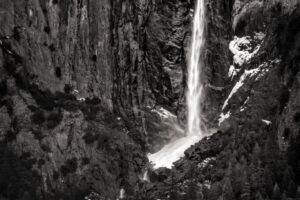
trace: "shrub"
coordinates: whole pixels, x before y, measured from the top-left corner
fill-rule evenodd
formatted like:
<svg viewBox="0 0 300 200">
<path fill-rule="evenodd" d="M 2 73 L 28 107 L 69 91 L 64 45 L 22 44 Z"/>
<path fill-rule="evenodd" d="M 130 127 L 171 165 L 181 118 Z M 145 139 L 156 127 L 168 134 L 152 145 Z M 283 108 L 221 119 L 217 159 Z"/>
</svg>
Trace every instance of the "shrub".
<svg viewBox="0 0 300 200">
<path fill-rule="evenodd" d="M 32 134 L 34 135 L 34 138 L 40 141 L 44 138 L 44 136 L 40 130 L 32 130 Z"/>
<path fill-rule="evenodd" d="M 0 98 L 1 98 L 7 94 L 7 84 L 6 80 L 4 80 L 0 82 Z"/>
<path fill-rule="evenodd" d="M 28 155 L 23 156 L 19 157 L 13 153 L 13 151 L 8 147 L 6 143 L 0 142 L 0 156 L 1 160 L 0 167 L 0 191 L 1 197 L 5 197 L 5 199 L 24 199 L 25 193 L 31 198 L 27 199 L 38 199 L 35 192 L 41 183 L 41 178 L 36 172 L 32 170 L 30 164 L 35 160 L 27 161 L 31 159 L 29 159 Z"/>
<path fill-rule="evenodd" d="M 280 101 L 280 112 L 281 114 L 283 110 L 287 103 L 288 103 L 290 95 L 288 87 L 284 86 L 281 88 Z"/>
<path fill-rule="evenodd" d="M 81 165 L 84 166 L 90 163 L 90 159 L 86 157 L 82 158 L 82 160 Z"/>
<path fill-rule="evenodd" d="M 297 112 L 294 116 L 293 120 L 294 118 L 294 122 L 299 122 L 300 120 L 300 112 Z"/>
<path fill-rule="evenodd" d="M 83 137 L 84 140 L 86 144 L 91 144 L 98 139 L 99 135 L 93 134 L 91 132 L 87 132 Z"/>
<path fill-rule="evenodd" d="M 40 168 L 45 164 L 45 160 L 41 158 L 41 159 L 38 160 L 38 167 Z"/>
<path fill-rule="evenodd" d="M 57 78 L 61 78 L 61 68 L 60 67 L 56 67 L 55 69 L 55 73 Z"/>
<path fill-rule="evenodd" d="M 54 44 L 51 44 L 49 47 L 50 51 L 53 52 L 56 50 Z"/>
<path fill-rule="evenodd" d="M 61 166 L 61 172 L 63 176 L 66 176 L 67 174 L 76 172 L 77 168 L 77 159 L 75 158 L 71 158 L 73 159 L 68 159 L 65 164 Z"/>
<path fill-rule="evenodd" d="M 56 180 L 59 178 L 59 172 L 55 171 L 53 173 L 53 179 Z"/>
<path fill-rule="evenodd" d="M 98 113 L 100 109 L 98 108 L 100 107 L 85 105 L 87 106 L 82 107 L 82 109 L 81 109 L 84 115 L 86 120 L 95 120 Z"/>
<path fill-rule="evenodd" d="M 68 94 L 70 93 L 72 89 L 71 85 L 67 84 L 65 84 L 64 88 L 64 92 Z"/>
<path fill-rule="evenodd" d="M 49 26 L 45 26 L 47 27 L 44 27 L 44 30 L 48 35 L 50 32 L 51 31 Z"/>
<path fill-rule="evenodd" d="M 104 149 L 108 147 L 109 147 L 109 143 L 110 137 L 108 133 L 103 133 L 105 134 L 100 134 L 98 138 L 98 148 L 100 149 Z"/>
<path fill-rule="evenodd" d="M 31 84 L 28 89 L 31 94 L 35 100 L 38 105 L 42 108 L 49 111 L 53 110 L 53 109 L 55 106 L 54 97 L 49 90 L 44 91 L 40 90 L 36 84 Z"/>
<path fill-rule="evenodd" d="M 92 99 L 90 98 L 86 98 L 85 104 L 86 103 L 88 105 L 96 105 L 101 103 L 101 100 L 99 98 L 93 97 Z"/>
<path fill-rule="evenodd" d="M 39 111 L 38 110 L 38 108 L 32 105 L 28 105 L 28 109 L 32 111 L 33 112 Z"/>
<path fill-rule="evenodd" d="M 12 116 L 13 112 L 13 103 L 11 99 L 6 99 L 0 102 L 2 104 L 0 105 L 5 105 L 7 109 L 8 114 L 11 116 Z"/>
<path fill-rule="evenodd" d="M 21 39 L 20 32 L 19 28 L 20 30 L 20 27 L 14 27 L 13 32 L 13 38 L 18 41 Z"/>
<path fill-rule="evenodd" d="M 46 152 L 48 153 L 52 151 L 51 150 L 49 146 L 45 144 L 41 144 L 41 149 Z"/>
<path fill-rule="evenodd" d="M 97 55 L 93 55 L 92 57 L 92 61 L 96 62 L 97 60 Z"/>
<path fill-rule="evenodd" d="M 284 131 L 283 136 L 286 140 L 290 135 L 290 129 L 289 128 L 285 128 Z"/>
<path fill-rule="evenodd" d="M 57 112 L 51 112 L 47 118 L 47 125 L 48 129 L 52 129 L 56 127 L 58 125 L 59 125 L 62 120 L 63 116 L 61 112 L 59 111 Z"/>
<path fill-rule="evenodd" d="M 66 110 L 71 112 L 75 112 L 79 110 L 80 106 L 80 105 L 77 101 L 71 100 L 66 100 L 64 101 L 63 102 L 62 107 Z"/>
<path fill-rule="evenodd" d="M 7 141 L 10 142 L 16 139 L 16 137 L 18 133 L 17 131 L 13 130 L 9 130 L 8 132 L 7 130 L 6 136 L 5 136 Z"/>
<path fill-rule="evenodd" d="M 32 116 L 31 117 L 32 122 L 39 125 L 43 124 L 45 122 L 45 118 L 44 113 L 42 110 L 36 110 Z"/>
</svg>

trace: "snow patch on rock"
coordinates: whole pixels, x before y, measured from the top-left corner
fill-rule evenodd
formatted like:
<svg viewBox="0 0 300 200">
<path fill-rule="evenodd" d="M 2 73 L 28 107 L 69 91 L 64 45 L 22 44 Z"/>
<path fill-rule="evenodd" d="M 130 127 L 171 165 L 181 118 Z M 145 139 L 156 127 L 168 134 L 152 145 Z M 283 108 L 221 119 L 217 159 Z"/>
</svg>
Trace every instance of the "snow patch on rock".
<svg viewBox="0 0 300 200">
<path fill-rule="evenodd" d="M 241 105 L 240 111 L 242 112 L 246 109 L 246 105 L 248 102 L 250 98 L 249 95 L 242 106 Z"/>
<path fill-rule="evenodd" d="M 250 78 L 257 75 L 257 76 L 255 79 L 255 81 L 259 80 L 262 77 L 267 73 L 270 69 L 271 64 L 277 62 L 275 63 L 281 62 L 276 59 L 274 60 L 269 62 L 265 62 L 257 67 L 257 68 L 252 69 L 248 70 L 245 70 L 243 74 L 241 76 L 239 80 L 235 85 L 231 91 L 228 97 L 225 101 L 222 107 L 222 110 L 224 110 L 228 104 L 228 102 L 235 93 L 243 86 L 244 82 L 245 81 L 247 77 L 251 77 Z"/>
<path fill-rule="evenodd" d="M 222 122 L 229 118 L 231 114 L 229 110 L 226 114 L 222 113 L 221 113 L 218 121 L 220 122 L 218 123 L 219 125 L 220 126 Z"/>
<path fill-rule="evenodd" d="M 169 111 L 162 107 L 161 107 L 157 109 L 153 109 L 150 111 L 156 113 L 162 118 L 160 119 L 164 119 L 177 118 L 176 115 L 175 115 Z"/>
<path fill-rule="evenodd" d="M 198 167 L 202 169 L 208 165 L 210 161 L 213 161 L 217 159 L 214 157 L 210 157 L 208 158 L 207 158 L 197 165 Z"/>
<path fill-rule="evenodd" d="M 272 124 L 271 123 L 271 121 L 263 119 L 262 118 L 262 122 L 268 125 Z"/>
<path fill-rule="evenodd" d="M 233 61 L 234 59 L 234 64 L 237 64 L 238 66 L 242 66 L 243 64 L 248 63 L 251 59 L 253 57 L 256 55 L 260 48 L 261 44 L 259 42 L 254 48 L 252 44 L 253 39 L 249 36 L 240 37 L 234 36 L 234 38 L 229 44 L 229 50 L 234 54 Z M 256 40 L 262 41 L 264 39 L 265 35 L 264 33 L 256 33 L 254 37 L 255 41 Z"/>
<path fill-rule="evenodd" d="M 231 80 L 235 77 L 240 70 L 240 69 L 235 68 L 234 65 L 231 65 L 229 69 L 228 76 L 230 79 L 231 77 Z"/>
</svg>

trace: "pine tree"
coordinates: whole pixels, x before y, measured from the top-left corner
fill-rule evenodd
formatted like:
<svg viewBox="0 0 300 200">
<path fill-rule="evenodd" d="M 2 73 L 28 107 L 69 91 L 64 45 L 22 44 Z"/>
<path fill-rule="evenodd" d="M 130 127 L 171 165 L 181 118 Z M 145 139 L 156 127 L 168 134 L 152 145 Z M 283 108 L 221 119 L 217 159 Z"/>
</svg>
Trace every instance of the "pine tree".
<svg viewBox="0 0 300 200">
<path fill-rule="evenodd" d="M 261 153 L 261 149 L 258 143 L 256 141 L 256 143 L 253 150 L 252 155 L 252 160 L 255 165 L 259 164 L 260 160 Z"/>
<path fill-rule="evenodd" d="M 251 198 L 251 189 L 249 181 L 246 172 L 243 179 L 244 184 L 243 182 L 243 186 L 241 195 L 241 199 L 246 200 L 250 200 Z"/>
<path fill-rule="evenodd" d="M 291 198 L 295 197 L 297 191 L 297 187 L 294 182 L 295 181 L 291 180 L 290 181 L 287 188 L 287 196 L 289 197 L 293 197 Z"/>
<path fill-rule="evenodd" d="M 230 177 L 232 181 L 231 182 L 234 194 L 240 195 L 239 194 L 241 193 L 243 185 L 244 180 L 242 179 L 245 179 L 244 174 L 245 169 L 244 165 L 243 165 L 238 162 L 235 166 L 233 170 L 232 176 Z"/>
<path fill-rule="evenodd" d="M 287 189 L 289 184 L 290 180 L 292 180 L 293 174 L 292 169 L 289 167 L 288 166 L 285 170 L 284 175 L 282 181 L 282 186 L 286 189 Z"/>
<path fill-rule="evenodd" d="M 234 196 L 232 187 L 231 182 L 229 178 L 225 178 L 223 189 L 223 200 L 233 200 L 235 199 Z"/>
<path fill-rule="evenodd" d="M 264 199 L 259 191 L 256 193 L 255 200 L 264 200 Z"/>
<path fill-rule="evenodd" d="M 272 200 L 281 200 L 281 193 L 279 188 L 277 184 L 278 183 L 276 183 L 273 190 L 272 196 Z"/>
<path fill-rule="evenodd" d="M 273 174 L 271 170 L 270 170 L 268 166 L 267 166 L 264 171 L 264 188 L 266 191 L 269 197 L 270 196 L 272 195 L 272 194 L 274 182 Z"/>
<path fill-rule="evenodd" d="M 298 186 L 296 194 L 296 199 L 299 200 L 300 200 L 300 186 Z"/>
<path fill-rule="evenodd" d="M 213 200 L 218 200 L 218 199 L 222 194 L 222 187 L 220 183 L 218 182 L 217 182 L 212 185 L 210 190 L 209 191 L 206 199 Z"/>
<path fill-rule="evenodd" d="M 287 198 L 286 193 L 283 193 L 281 199 L 282 200 L 287 200 Z"/>
</svg>

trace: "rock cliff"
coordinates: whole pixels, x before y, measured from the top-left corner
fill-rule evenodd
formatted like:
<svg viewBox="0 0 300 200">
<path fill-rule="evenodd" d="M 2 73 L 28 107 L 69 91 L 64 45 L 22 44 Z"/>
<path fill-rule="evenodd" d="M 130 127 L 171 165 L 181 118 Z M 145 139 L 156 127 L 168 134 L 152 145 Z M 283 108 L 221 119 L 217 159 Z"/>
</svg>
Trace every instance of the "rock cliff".
<svg viewBox="0 0 300 200">
<path fill-rule="evenodd" d="M 205 87 L 205 96 L 203 102 L 203 116 L 208 128 L 218 128 L 220 132 L 200 142 L 186 152 L 186 157 L 176 163 L 174 169 L 149 172 L 151 183 L 143 182 L 142 175 L 147 165 L 146 153 L 155 151 L 168 141 L 179 130 L 184 130 L 186 77 L 194 4 L 193 0 L 101 0 L 0 0 L 0 160 L 0 199 L 81 199 L 90 193 L 90 198 L 114 199 L 125 196 L 129 199 L 219 199 L 266 199 L 277 193 L 279 187 L 281 196 L 295 197 L 300 178 L 298 155 L 299 133 L 299 42 L 300 6 L 298 0 L 206 0 L 207 24 L 203 75 L 202 79 Z M 286 170 L 295 176 L 291 182 L 282 180 L 283 173 L 272 172 Z M 239 189 L 239 180 L 250 184 Z M 171 126 L 175 121 L 179 126 Z M 256 184 L 256 180 L 263 181 Z"/>
</svg>

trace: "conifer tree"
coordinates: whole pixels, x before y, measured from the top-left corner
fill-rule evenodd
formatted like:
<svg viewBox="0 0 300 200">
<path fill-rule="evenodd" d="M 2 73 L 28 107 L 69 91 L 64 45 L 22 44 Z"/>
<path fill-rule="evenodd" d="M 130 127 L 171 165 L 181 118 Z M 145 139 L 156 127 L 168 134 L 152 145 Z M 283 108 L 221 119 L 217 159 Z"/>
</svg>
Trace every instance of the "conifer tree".
<svg viewBox="0 0 300 200">
<path fill-rule="evenodd" d="M 260 192 L 259 191 L 256 193 L 255 200 L 264 200 Z"/>
<path fill-rule="evenodd" d="M 235 199 L 234 196 L 232 187 L 230 179 L 228 177 L 226 178 L 225 179 L 223 189 L 223 200 L 233 200 Z"/>
<path fill-rule="evenodd" d="M 274 180 L 272 171 L 270 170 L 268 166 L 267 166 L 264 171 L 264 188 L 266 191 L 269 197 L 270 195 L 271 197 L 273 190 Z"/>
<path fill-rule="evenodd" d="M 291 168 L 289 167 L 287 167 L 284 172 L 283 178 L 282 181 L 282 186 L 286 189 L 288 188 L 290 181 L 294 176 Z"/>
<path fill-rule="evenodd" d="M 272 200 L 281 200 L 281 194 L 278 184 L 276 183 L 273 190 L 272 196 Z"/>
<path fill-rule="evenodd" d="M 287 198 L 286 193 L 283 193 L 281 199 L 282 200 L 287 200 Z"/>
<path fill-rule="evenodd" d="M 243 186 L 241 195 L 241 199 L 246 200 L 250 200 L 251 198 L 251 189 L 249 181 L 246 172 L 243 179 Z"/>
<path fill-rule="evenodd" d="M 287 196 L 289 197 L 293 197 L 291 198 L 295 197 L 297 191 L 297 187 L 294 182 L 295 181 L 291 180 L 290 181 L 287 188 Z"/>
<path fill-rule="evenodd" d="M 261 149 L 258 143 L 256 141 L 256 143 L 253 150 L 252 155 L 252 160 L 255 165 L 259 164 L 260 160 L 261 153 Z"/>
<path fill-rule="evenodd" d="M 298 186 L 296 194 L 296 199 L 299 200 L 300 200 L 300 186 Z"/>
<path fill-rule="evenodd" d="M 222 187 L 220 183 L 218 182 L 214 183 L 211 187 L 211 188 L 208 193 L 207 198 L 207 199 L 212 200 L 218 200 L 218 199 L 222 194 Z"/>
<path fill-rule="evenodd" d="M 231 180 L 231 184 L 233 189 L 234 194 L 240 195 L 239 194 L 241 193 L 243 185 L 243 179 L 245 179 L 245 177 L 243 176 L 245 176 L 244 172 L 245 168 L 244 165 L 243 165 L 238 162 L 235 166 L 231 177 L 230 177 L 232 181 Z"/>
</svg>

